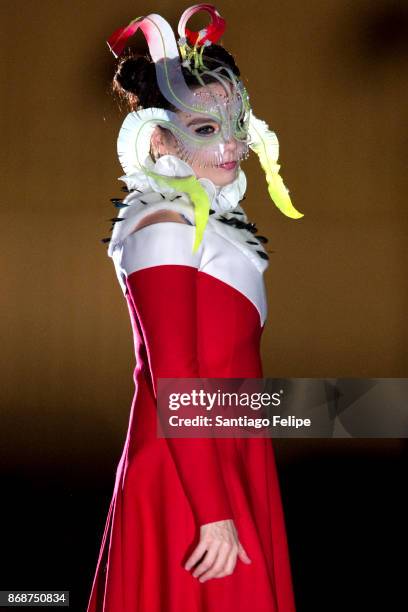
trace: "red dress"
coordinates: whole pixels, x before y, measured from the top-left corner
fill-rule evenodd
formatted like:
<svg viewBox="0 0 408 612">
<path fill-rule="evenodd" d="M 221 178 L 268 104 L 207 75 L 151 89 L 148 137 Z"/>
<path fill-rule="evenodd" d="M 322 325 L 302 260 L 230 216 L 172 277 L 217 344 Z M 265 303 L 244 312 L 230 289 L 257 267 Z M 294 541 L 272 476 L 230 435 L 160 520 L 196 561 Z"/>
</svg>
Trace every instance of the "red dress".
<svg viewBox="0 0 408 612">
<path fill-rule="evenodd" d="M 158 377 L 198 378 L 202 377 L 263 378 L 259 345 L 266 317 L 266 299 L 263 274 L 268 262 L 263 246 L 248 228 L 245 212 L 238 204 L 231 212 L 211 215 L 199 251 L 192 253 L 195 229 L 193 208 L 185 195 L 172 200 L 154 191 L 148 194 L 132 193 L 123 201 L 128 203 L 119 213 L 120 222 L 116 223 L 109 248 L 127 303 L 133 331 L 136 363 L 134 372 L 135 390 L 125 445 L 117 468 L 115 485 L 104 532 L 87 612 L 295 612 L 295 606 L 283 511 L 272 440 L 267 438 L 238 438 L 174 439 L 157 437 L 156 391 Z M 233 519 L 241 542 L 253 563 L 245 564 L 238 558 L 232 575 L 201 582 L 182 566 L 198 543 L 200 525 L 224 519 Z M 175 210 L 183 214 L 190 224 L 172 222 L 156 223 L 133 232 L 136 222 L 145 215 L 160 209 Z"/>
</svg>

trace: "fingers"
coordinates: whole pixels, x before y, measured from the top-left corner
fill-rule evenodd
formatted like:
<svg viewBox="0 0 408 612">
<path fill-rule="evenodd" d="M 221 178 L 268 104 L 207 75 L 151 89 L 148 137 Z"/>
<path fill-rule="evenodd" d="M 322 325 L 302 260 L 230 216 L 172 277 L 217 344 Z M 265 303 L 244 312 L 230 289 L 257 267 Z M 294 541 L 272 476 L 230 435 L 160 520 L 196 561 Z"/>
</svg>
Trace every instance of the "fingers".
<svg viewBox="0 0 408 612">
<path fill-rule="evenodd" d="M 231 574 L 235 567 L 238 549 L 236 544 L 230 545 L 226 543 L 222 543 L 219 547 L 214 556 L 210 558 L 207 564 L 205 564 L 206 558 L 204 559 L 203 563 L 199 565 L 196 571 L 200 582 L 204 582 L 212 578 L 220 578 Z"/>
<path fill-rule="evenodd" d="M 238 556 L 240 560 L 247 564 L 253 563 L 252 562 L 245 550 L 240 542 L 238 544 Z"/>
<path fill-rule="evenodd" d="M 202 576 L 206 574 L 213 569 L 214 565 L 218 563 L 219 550 L 221 547 L 214 543 L 209 548 L 203 560 L 193 571 L 192 575 L 199 578 L 200 582 L 203 582 Z"/>
<path fill-rule="evenodd" d="M 219 548 L 212 551 L 212 556 L 207 560 L 207 555 L 202 563 L 198 566 L 193 575 L 199 576 L 199 581 L 204 582 L 209 579 L 217 577 L 222 574 L 228 558 L 230 550 L 230 548 L 227 543 L 222 543 Z"/>
<path fill-rule="evenodd" d="M 224 572 L 214 577 L 218 578 L 232 574 L 235 568 L 237 561 L 237 556 L 236 551 L 232 550 L 228 556 L 226 562 Z"/>
<path fill-rule="evenodd" d="M 225 520 L 212 523 L 201 527 L 201 537 L 200 541 L 186 562 L 184 566 L 186 570 L 193 569 L 192 575 L 201 582 L 214 578 L 220 578 L 232 574 L 234 571 L 238 558 L 246 564 L 253 563 L 239 540 L 237 531 L 232 520 Z"/>
<path fill-rule="evenodd" d="M 203 540 L 201 540 L 188 559 L 183 567 L 187 570 L 189 570 L 197 563 L 207 550 L 208 546 Z"/>
</svg>

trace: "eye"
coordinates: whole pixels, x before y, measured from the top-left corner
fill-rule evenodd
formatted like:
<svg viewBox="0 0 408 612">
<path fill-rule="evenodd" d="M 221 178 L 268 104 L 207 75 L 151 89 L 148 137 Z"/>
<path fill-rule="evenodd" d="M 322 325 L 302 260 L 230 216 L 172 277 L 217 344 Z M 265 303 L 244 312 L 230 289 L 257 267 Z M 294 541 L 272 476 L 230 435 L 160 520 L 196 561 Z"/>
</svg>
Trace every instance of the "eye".
<svg viewBox="0 0 408 612">
<path fill-rule="evenodd" d="M 246 121 L 247 119 L 245 115 L 241 115 L 241 116 L 238 121 L 239 126 L 242 128 L 246 125 Z"/>
<path fill-rule="evenodd" d="M 211 125 L 205 125 L 196 129 L 195 132 L 202 135 L 210 135 L 214 133 L 215 133 L 215 128 Z"/>
</svg>

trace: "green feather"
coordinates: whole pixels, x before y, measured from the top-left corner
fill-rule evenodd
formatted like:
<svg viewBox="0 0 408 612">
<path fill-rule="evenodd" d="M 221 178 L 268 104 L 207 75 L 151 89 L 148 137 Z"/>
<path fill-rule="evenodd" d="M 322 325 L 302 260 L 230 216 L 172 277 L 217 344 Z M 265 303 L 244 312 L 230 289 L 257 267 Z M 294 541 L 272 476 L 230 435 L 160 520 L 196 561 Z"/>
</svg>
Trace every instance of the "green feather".
<svg viewBox="0 0 408 612">
<path fill-rule="evenodd" d="M 184 192 L 188 194 L 194 206 L 195 224 L 195 239 L 192 252 L 196 252 L 202 241 L 206 225 L 209 217 L 210 203 L 209 197 L 207 192 L 195 176 L 190 176 L 179 178 L 173 177 L 169 177 L 150 171 L 145 172 L 159 183 L 169 186 L 177 191 Z"/>
</svg>

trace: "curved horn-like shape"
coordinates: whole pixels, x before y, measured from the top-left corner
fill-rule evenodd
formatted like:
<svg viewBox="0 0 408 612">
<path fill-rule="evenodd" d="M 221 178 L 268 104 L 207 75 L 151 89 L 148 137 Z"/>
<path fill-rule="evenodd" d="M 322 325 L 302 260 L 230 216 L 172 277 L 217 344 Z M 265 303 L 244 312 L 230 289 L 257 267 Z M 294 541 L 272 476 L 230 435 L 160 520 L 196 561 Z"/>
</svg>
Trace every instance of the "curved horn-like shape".
<svg viewBox="0 0 408 612">
<path fill-rule="evenodd" d="M 206 42 L 216 43 L 220 39 L 224 32 L 226 27 L 226 22 L 222 17 L 214 5 L 202 3 L 204 4 L 195 4 L 184 11 L 179 21 L 178 28 L 178 33 L 181 38 L 186 38 L 192 45 L 201 46 Z M 190 30 L 186 27 L 187 22 L 192 16 L 201 11 L 205 11 L 210 15 L 211 21 L 206 27 L 197 32 Z"/>
<path fill-rule="evenodd" d="M 127 41 L 140 27 L 148 44 L 150 54 L 155 64 L 158 85 L 165 98 L 174 106 L 185 112 L 204 112 L 216 120 L 220 119 L 219 115 L 204 109 L 197 101 L 192 91 L 187 85 L 182 72 L 178 48 L 172 28 L 167 21 L 157 14 L 150 15 L 132 20 L 126 27 L 117 29 L 106 42 L 116 58 L 123 52 Z"/>
</svg>

